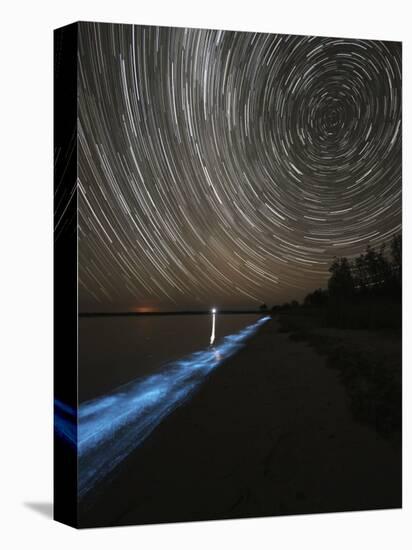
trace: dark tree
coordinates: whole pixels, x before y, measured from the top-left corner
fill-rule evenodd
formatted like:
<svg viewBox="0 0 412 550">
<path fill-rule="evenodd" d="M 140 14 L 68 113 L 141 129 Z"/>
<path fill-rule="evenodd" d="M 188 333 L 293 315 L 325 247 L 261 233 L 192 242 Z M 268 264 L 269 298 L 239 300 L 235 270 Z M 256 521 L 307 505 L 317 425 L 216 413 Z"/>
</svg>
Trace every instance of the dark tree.
<svg viewBox="0 0 412 550">
<path fill-rule="evenodd" d="M 364 254 L 359 255 L 354 261 L 352 265 L 354 282 L 356 290 L 361 294 L 365 294 L 367 290 L 368 284 L 368 273 L 365 256 Z"/>
<path fill-rule="evenodd" d="M 364 253 L 350 261 L 345 257 L 339 258 L 335 257 L 329 270 L 331 274 L 328 283 L 328 291 L 319 288 L 306 296 L 304 300 L 304 306 L 318 306 L 327 305 L 330 299 L 334 302 L 339 301 L 342 305 L 345 300 L 350 300 L 356 297 L 357 300 L 364 299 L 368 301 L 378 298 L 387 298 L 399 300 L 401 296 L 402 278 L 402 235 L 397 235 L 392 238 L 390 245 L 390 255 L 386 251 L 386 247 L 383 243 L 378 251 L 369 245 Z"/>
<path fill-rule="evenodd" d="M 399 235 L 395 235 L 392 239 L 391 244 L 392 270 L 393 276 L 399 287 L 402 282 L 402 237 L 400 233 Z"/>
<path fill-rule="evenodd" d="M 328 284 L 328 287 L 330 296 L 336 299 L 349 299 L 353 297 L 355 289 L 355 286 L 351 269 L 351 265 L 347 258 L 343 257 L 344 258 L 335 258 L 329 270 L 331 274 Z"/>
<path fill-rule="evenodd" d="M 327 304 L 328 300 L 328 293 L 326 290 L 319 288 L 314 291 L 306 296 L 304 300 L 304 305 L 307 306 L 323 306 Z"/>
</svg>

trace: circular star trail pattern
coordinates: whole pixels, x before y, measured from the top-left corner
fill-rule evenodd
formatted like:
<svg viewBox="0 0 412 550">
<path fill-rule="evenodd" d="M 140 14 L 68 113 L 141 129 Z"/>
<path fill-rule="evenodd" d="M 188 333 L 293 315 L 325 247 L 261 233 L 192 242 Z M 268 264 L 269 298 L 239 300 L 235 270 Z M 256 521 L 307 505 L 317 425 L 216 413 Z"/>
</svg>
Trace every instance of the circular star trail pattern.
<svg viewBox="0 0 412 550">
<path fill-rule="evenodd" d="M 263 302 L 271 304 L 297 298 L 326 283 L 332 257 L 362 253 L 367 244 L 380 245 L 401 229 L 401 47 L 399 43 L 335 38 L 324 38 L 224 31 L 81 23 L 79 34 L 79 124 L 78 128 L 79 228 L 79 289 L 80 310 L 121 310 L 142 307 L 173 308 L 254 306 Z"/>
</svg>

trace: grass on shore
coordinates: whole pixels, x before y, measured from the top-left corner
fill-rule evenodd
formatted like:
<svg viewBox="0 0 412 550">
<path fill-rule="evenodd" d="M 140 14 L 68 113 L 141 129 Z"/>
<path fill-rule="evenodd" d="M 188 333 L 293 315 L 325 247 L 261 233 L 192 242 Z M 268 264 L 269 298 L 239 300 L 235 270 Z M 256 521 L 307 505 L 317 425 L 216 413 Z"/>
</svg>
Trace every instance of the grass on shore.
<svg viewBox="0 0 412 550">
<path fill-rule="evenodd" d="M 337 328 L 333 320 L 336 316 L 336 312 L 329 312 L 322 308 L 307 308 L 297 307 L 279 313 L 280 332 L 290 333 L 290 338 L 297 341 L 305 341 L 315 348 L 319 354 L 326 356 L 328 366 L 338 370 L 340 378 L 347 392 L 352 413 L 356 420 L 370 425 L 385 438 L 396 441 L 400 440 L 402 418 L 402 367 L 401 330 L 394 328 L 399 321 L 391 321 L 395 318 L 394 311 L 390 313 L 390 327 L 377 329 L 383 325 L 373 319 L 368 329 L 358 327 L 365 327 L 365 316 L 358 323 L 349 308 L 341 315 L 343 308 L 339 313 L 339 318 L 344 320 L 343 327 L 348 325 L 352 328 Z M 397 315 L 401 319 L 400 308 Z"/>
</svg>

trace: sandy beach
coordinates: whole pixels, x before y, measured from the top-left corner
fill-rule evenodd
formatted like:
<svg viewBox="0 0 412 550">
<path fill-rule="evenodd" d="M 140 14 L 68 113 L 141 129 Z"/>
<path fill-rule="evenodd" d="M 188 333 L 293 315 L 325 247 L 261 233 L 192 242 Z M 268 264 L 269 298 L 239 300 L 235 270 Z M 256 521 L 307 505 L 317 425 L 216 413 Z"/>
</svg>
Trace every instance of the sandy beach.
<svg viewBox="0 0 412 550">
<path fill-rule="evenodd" d="M 401 460 L 400 443 L 383 438 L 370 426 L 356 422 L 350 409 L 347 392 L 339 379 L 337 371 L 328 367 L 325 359 L 306 343 L 292 341 L 287 334 L 278 332 L 278 321 L 274 318 L 261 328 L 244 349 L 213 372 L 195 395 L 165 419 L 144 444 L 128 457 L 105 487 L 81 504 L 81 527 L 228 518 L 392 508 L 401 507 Z"/>
</svg>

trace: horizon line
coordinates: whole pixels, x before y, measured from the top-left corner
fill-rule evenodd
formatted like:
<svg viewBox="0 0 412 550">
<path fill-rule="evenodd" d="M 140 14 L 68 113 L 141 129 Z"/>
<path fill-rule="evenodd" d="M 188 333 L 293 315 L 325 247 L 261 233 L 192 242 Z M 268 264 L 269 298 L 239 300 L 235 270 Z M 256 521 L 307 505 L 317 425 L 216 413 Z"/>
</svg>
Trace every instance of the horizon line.
<svg viewBox="0 0 412 550">
<path fill-rule="evenodd" d="M 179 310 L 151 311 L 139 312 L 135 311 L 95 312 L 78 312 L 79 317 L 108 316 L 146 316 L 169 315 L 179 315 L 183 314 L 190 315 L 203 315 L 212 315 L 212 309 L 205 309 L 203 310 Z M 216 314 L 261 314 L 269 312 L 271 308 L 261 309 L 224 309 L 220 310 L 216 307 Z"/>
</svg>

